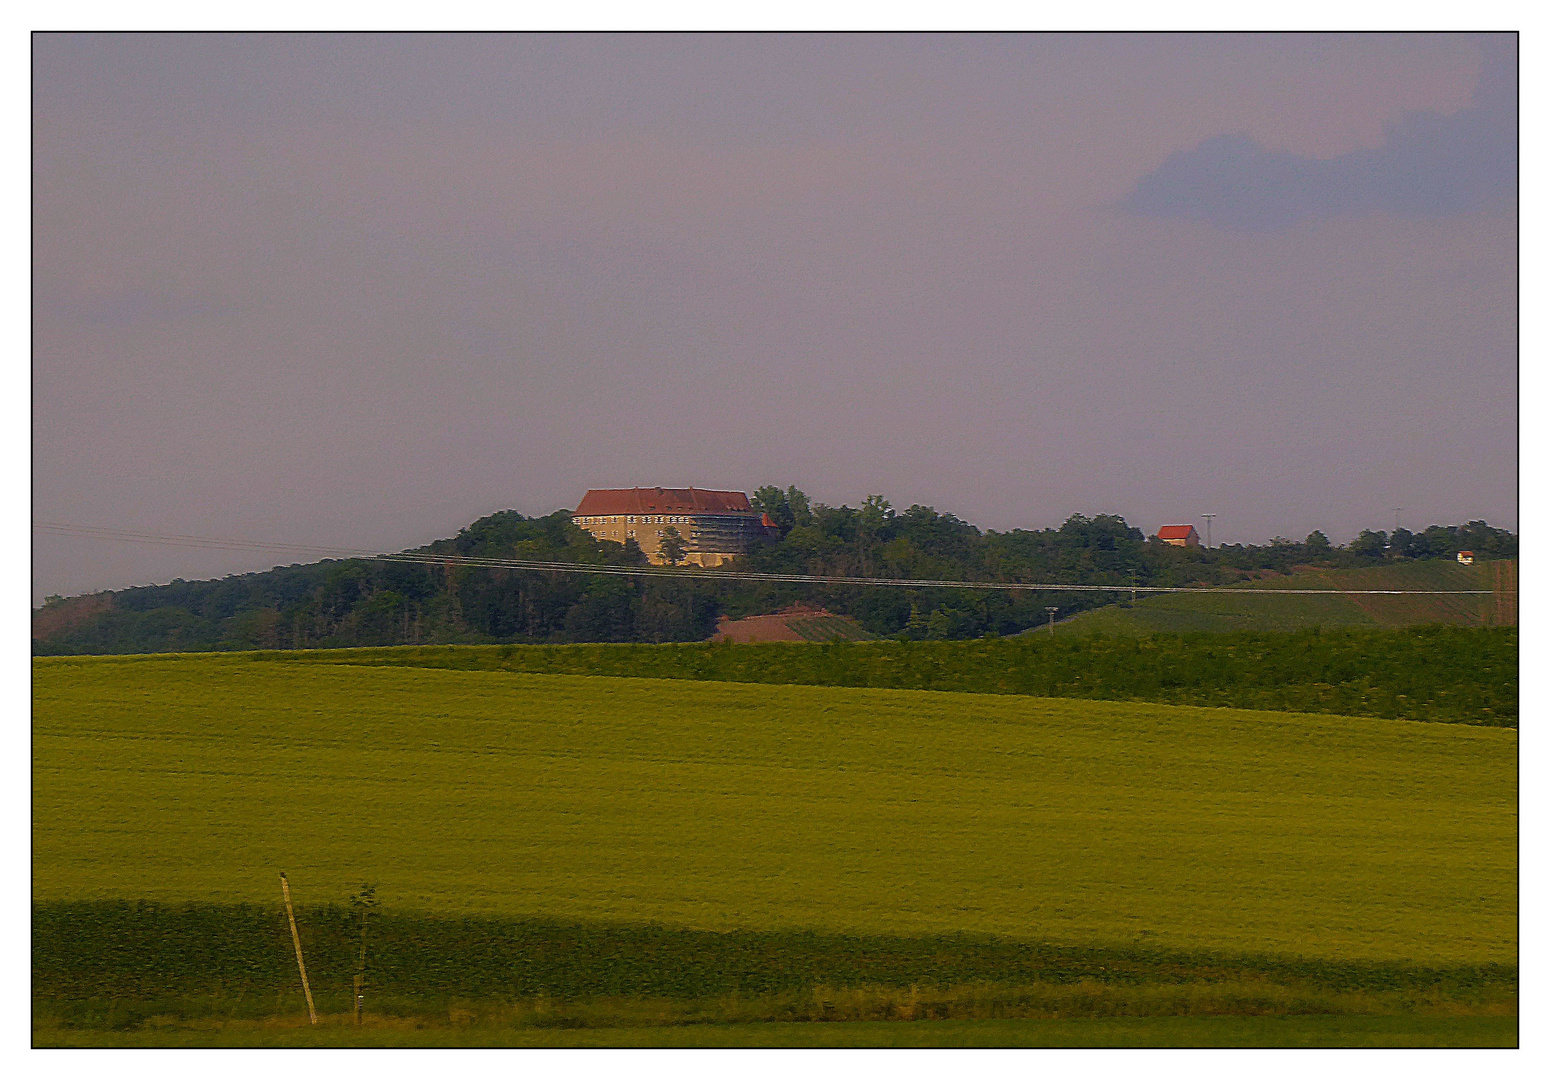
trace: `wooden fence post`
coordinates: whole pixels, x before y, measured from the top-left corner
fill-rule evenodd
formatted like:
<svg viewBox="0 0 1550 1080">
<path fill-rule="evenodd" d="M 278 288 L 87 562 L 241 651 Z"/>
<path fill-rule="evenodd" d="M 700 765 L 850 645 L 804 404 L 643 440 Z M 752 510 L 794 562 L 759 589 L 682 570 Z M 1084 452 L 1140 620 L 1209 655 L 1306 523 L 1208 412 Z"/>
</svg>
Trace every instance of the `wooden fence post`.
<svg viewBox="0 0 1550 1080">
<path fill-rule="evenodd" d="M 297 957 L 301 980 L 308 1007 L 311 1024 L 316 1027 L 318 1021 L 317 1016 L 307 977 L 299 934 L 294 915 L 286 873 L 281 872 L 280 877 L 286 910 Z"/>
</svg>

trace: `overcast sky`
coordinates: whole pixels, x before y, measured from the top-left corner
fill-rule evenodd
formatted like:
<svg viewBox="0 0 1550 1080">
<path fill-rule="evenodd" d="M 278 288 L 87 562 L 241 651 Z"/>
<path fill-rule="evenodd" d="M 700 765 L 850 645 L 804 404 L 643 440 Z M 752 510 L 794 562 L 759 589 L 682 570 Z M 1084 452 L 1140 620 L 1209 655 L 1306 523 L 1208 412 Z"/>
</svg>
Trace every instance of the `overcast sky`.
<svg viewBox="0 0 1550 1080">
<path fill-rule="evenodd" d="M 504 507 L 535 515 L 575 506 L 588 486 L 798 487 L 833 505 L 881 492 L 900 508 L 919 501 L 994 529 L 1055 526 L 1071 514 L 1119 513 L 1148 532 L 1214 511 L 1217 542 L 1257 542 L 1321 529 L 1340 543 L 1362 529 L 1481 519 L 1516 530 L 1516 42 L 1511 36 L 1172 36 L 1145 37 L 39 36 L 34 38 L 34 516 L 40 521 L 389 550 L 421 544 Z M 34 597 L 266 568 L 273 558 L 38 537 Z"/>
</svg>

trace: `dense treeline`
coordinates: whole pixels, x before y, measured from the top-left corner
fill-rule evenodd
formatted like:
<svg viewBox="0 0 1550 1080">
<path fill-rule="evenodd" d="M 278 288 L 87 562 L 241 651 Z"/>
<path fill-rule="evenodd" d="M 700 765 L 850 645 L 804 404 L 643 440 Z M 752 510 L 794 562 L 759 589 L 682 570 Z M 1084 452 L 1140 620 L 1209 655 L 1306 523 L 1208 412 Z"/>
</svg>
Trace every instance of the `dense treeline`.
<svg viewBox="0 0 1550 1080">
<path fill-rule="evenodd" d="M 658 646 L 602 645 L 587 647 L 493 646 L 355 650 L 257 655 L 257 659 L 697 680 L 957 691 L 1309 712 L 1516 727 L 1518 712 L 1517 630 L 1435 626 L 1390 630 L 1206 633 L 1084 638 L 1036 635 L 969 642 L 703 644 Z"/>
<path fill-rule="evenodd" d="M 793 586 L 578 575 L 345 560 L 276 568 L 268 572 L 124 590 L 93 606 L 52 598 L 43 610 L 34 649 L 40 655 L 330 647 L 424 643 L 697 641 L 713 634 L 718 616 L 774 611 L 805 600 L 854 617 L 877 636 L 940 640 L 1014 634 L 1044 622 L 1052 605 L 1061 617 L 1111 601 L 1111 595 Z M 1299 565 L 1342 567 L 1376 565 L 1390 558 L 1446 558 L 1467 547 L 1483 558 L 1515 558 L 1517 537 L 1479 521 L 1412 534 L 1364 533 L 1349 546 L 1335 547 L 1317 531 L 1298 544 L 1278 539 L 1265 545 L 1183 549 L 1148 538 L 1118 515 L 1074 516 L 1057 528 L 985 532 L 953 515 L 918 505 L 898 513 L 879 495 L 856 507 L 813 504 L 798 489 L 765 487 L 753 501 L 776 521 L 781 535 L 739 561 L 744 569 L 843 576 L 1105 584 L 1175 585 L 1230 582 L 1258 572 L 1287 572 Z M 601 542 L 571 523 L 568 511 L 534 519 L 508 510 L 485 518 L 420 552 L 624 565 L 639 564 L 643 557 L 634 543 Z"/>
</svg>

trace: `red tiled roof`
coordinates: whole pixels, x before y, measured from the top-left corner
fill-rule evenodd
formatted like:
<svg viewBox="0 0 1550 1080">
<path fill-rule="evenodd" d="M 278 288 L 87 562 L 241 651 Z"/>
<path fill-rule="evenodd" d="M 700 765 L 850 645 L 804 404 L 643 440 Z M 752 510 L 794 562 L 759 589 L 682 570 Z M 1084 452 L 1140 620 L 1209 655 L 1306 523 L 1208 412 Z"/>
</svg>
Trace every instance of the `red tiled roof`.
<svg viewBox="0 0 1550 1080">
<path fill-rule="evenodd" d="M 753 512 L 746 493 L 733 491 L 712 491 L 690 488 L 659 488 L 593 489 L 588 491 L 574 512 L 578 516 L 594 516 L 651 513 L 691 513 L 712 514 Z"/>
<path fill-rule="evenodd" d="M 1162 540 L 1174 539 L 1187 539 L 1190 534 L 1195 531 L 1193 525 L 1165 525 L 1160 528 L 1157 535 Z"/>
</svg>

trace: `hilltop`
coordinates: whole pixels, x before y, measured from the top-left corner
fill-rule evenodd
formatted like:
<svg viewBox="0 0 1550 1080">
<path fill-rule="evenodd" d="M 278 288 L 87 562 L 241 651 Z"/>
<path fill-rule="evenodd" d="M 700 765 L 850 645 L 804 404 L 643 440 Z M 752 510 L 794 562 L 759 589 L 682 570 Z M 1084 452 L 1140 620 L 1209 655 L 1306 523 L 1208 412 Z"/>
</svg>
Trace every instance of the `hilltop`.
<svg viewBox="0 0 1550 1080">
<path fill-rule="evenodd" d="M 1063 619 L 1112 604 L 1115 594 L 762 583 L 660 578 L 654 579 L 344 559 L 302 564 L 208 581 L 183 581 L 49 601 L 33 615 L 34 653 L 48 655 L 448 644 L 704 641 L 716 633 L 721 618 L 738 620 L 808 606 L 842 619 L 791 631 L 798 637 L 881 637 L 914 640 L 953 640 L 1012 635 L 1047 624 L 1049 606 Z M 775 522 L 778 535 L 737 560 L 733 568 L 769 573 L 958 581 L 1161 586 L 1246 583 L 1307 568 L 1336 572 L 1451 566 L 1454 552 L 1467 547 L 1481 562 L 1517 558 L 1517 537 L 1480 521 L 1393 535 L 1365 532 L 1341 548 L 1316 531 L 1299 544 L 1278 539 L 1265 545 L 1226 545 L 1210 550 L 1169 546 L 1115 515 L 1073 516 L 1056 528 L 996 532 L 920 504 L 896 513 L 887 499 L 872 495 L 860 507 L 812 505 L 797 488 L 757 490 L 751 502 Z M 634 541 L 599 540 L 573 523 L 567 510 L 532 519 L 509 509 L 480 519 L 453 536 L 413 550 L 417 554 L 544 560 L 614 567 L 640 565 L 646 558 Z M 1342 607 L 1328 624 L 1345 625 L 1355 618 Z"/>
</svg>

